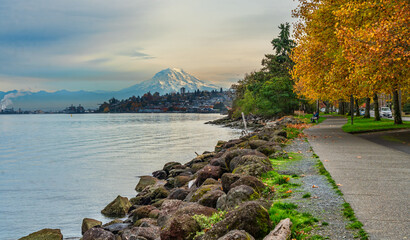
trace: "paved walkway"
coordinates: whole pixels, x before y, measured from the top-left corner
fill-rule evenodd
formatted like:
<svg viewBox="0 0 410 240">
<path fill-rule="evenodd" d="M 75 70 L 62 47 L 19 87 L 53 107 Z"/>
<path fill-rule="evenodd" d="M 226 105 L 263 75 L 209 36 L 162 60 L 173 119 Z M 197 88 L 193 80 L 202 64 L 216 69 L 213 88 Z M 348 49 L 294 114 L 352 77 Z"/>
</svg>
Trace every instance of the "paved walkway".
<svg viewBox="0 0 410 240">
<path fill-rule="evenodd" d="M 343 118 L 329 118 L 322 123 L 305 131 L 309 135 L 309 140 L 315 152 L 319 157 L 337 184 L 341 184 L 340 188 L 344 195 L 346 201 L 351 204 L 358 219 L 364 224 L 364 228 L 369 234 L 371 239 L 390 239 L 394 240 L 403 239 L 410 239 L 410 155 L 366 140 L 342 131 L 341 126 L 345 124 L 347 120 Z"/>
</svg>

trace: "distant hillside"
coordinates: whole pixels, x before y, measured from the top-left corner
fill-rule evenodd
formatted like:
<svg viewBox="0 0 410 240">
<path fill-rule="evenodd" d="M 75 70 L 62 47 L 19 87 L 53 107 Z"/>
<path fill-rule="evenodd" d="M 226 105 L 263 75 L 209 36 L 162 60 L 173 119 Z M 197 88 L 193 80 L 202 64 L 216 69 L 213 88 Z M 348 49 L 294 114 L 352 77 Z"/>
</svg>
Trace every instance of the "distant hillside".
<svg viewBox="0 0 410 240">
<path fill-rule="evenodd" d="M 24 110 L 34 110 L 39 109 L 49 111 L 53 111 L 62 110 L 71 104 L 76 105 L 80 104 L 87 109 L 97 109 L 101 103 L 113 97 L 120 99 L 126 99 L 132 96 L 141 96 L 147 92 L 164 94 L 174 92 L 179 92 L 182 87 L 186 88 L 186 92 L 193 92 L 196 90 L 206 91 L 219 90 L 217 86 L 204 82 L 180 69 L 172 68 L 168 68 L 157 73 L 150 79 L 118 91 L 98 91 L 94 92 L 88 91 L 70 91 L 64 90 L 53 92 L 40 91 L 38 92 L 31 92 L 27 91 L 23 92 L 16 91 L 0 92 L 1 108 L 8 108 L 12 107 L 16 109 L 20 108 Z"/>
</svg>

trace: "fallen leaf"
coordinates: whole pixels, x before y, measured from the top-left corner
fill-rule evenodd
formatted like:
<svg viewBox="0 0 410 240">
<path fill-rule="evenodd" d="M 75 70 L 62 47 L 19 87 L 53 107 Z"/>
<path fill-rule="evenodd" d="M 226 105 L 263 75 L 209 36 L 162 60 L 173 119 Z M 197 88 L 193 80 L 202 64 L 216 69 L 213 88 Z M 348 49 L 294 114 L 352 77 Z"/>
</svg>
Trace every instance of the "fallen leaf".
<svg viewBox="0 0 410 240">
<path fill-rule="evenodd" d="M 314 185 L 313 184 L 312 188 L 318 188 L 318 186 Z"/>
<path fill-rule="evenodd" d="M 314 196 L 310 198 L 314 199 L 318 199 L 320 197 Z"/>
<path fill-rule="evenodd" d="M 292 190 L 289 190 L 284 193 L 292 193 Z"/>
<path fill-rule="evenodd" d="M 338 186 L 344 186 L 341 184 L 335 184 Z"/>
<path fill-rule="evenodd" d="M 363 158 L 361 156 L 357 156 L 358 160 L 359 159 Z"/>
<path fill-rule="evenodd" d="M 327 162 L 330 161 L 326 159 L 323 161 Z"/>
</svg>

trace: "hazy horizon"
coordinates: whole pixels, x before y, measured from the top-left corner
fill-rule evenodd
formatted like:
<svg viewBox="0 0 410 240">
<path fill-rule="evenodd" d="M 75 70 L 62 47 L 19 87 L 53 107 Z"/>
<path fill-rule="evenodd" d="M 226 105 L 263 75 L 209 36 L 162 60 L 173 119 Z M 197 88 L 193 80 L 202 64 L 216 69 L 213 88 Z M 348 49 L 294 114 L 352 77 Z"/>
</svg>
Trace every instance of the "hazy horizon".
<svg viewBox="0 0 410 240">
<path fill-rule="evenodd" d="M 272 52 L 270 41 L 279 34 L 278 25 L 285 22 L 292 22 L 291 11 L 298 3 L 293 1 L 261 1 L 255 2 L 241 1 L 190 1 L 186 0 L 145 2 L 128 0 L 119 2 L 101 1 L 64 1 L 36 0 L 28 2 L 9 0 L 5 0 L 0 7 L 0 63 L 0 91 L 20 90 L 33 91 L 56 91 L 64 89 L 70 91 L 84 90 L 89 91 L 105 90 L 106 91 L 119 90 L 149 79 L 157 72 L 167 68 L 180 68 L 204 81 L 224 87 L 227 87 L 243 77 L 245 73 L 260 69 L 261 60 L 265 54 Z"/>
</svg>

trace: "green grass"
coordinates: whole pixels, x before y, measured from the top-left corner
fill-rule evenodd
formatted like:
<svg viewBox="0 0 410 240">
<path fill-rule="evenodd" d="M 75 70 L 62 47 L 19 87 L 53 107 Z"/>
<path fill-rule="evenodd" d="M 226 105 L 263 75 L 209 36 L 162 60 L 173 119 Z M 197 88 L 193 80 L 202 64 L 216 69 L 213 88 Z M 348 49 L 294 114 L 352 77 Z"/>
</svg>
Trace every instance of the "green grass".
<svg viewBox="0 0 410 240">
<path fill-rule="evenodd" d="M 303 195 L 302 198 L 310 198 L 311 196 L 311 194 L 309 193 L 307 193 Z"/>
<path fill-rule="evenodd" d="M 290 218 L 292 223 L 291 232 L 291 239 L 306 239 L 307 233 L 311 231 L 316 222 L 319 220 L 315 218 L 309 213 L 301 213 L 297 211 L 297 205 L 293 203 L 289 203 L 275 202 L 269 210 L 269 214 L 274 226 L 275 226 L 283 219 Z"/>
<path fill-rule="evenodd" d="M 274 188 L 275 194 L 274 198 L 277 199 L 287 198 L 291 196 L 292 192 L 293 191 L 290 189 L 301 185 L 299 184 L 289 182 L 292 179 L 296 179 L 300 177 L 294 174 L 293 176 L 280 174 L 274 170 L 264 173 L 261 177 L 262 182 L 266 184 L 267 186 L 264 193 L 267 194 L 271 192 L 272 187 Z M 281 165 L 285 165 L 292 161 L 297 161 L 303 159 L 303 155 L 299 153 L 290 152 L 286 154 L 288 154 L 289 158 L 282 157 L 274 159 L 270 159 L 271 162 L 274 169 L 276 169 Z"/>
<path fill-rule="evenodd" d="M 353 125 L 351 125 L 350 120 L 342 127 L 343 131 L 350 133 L 354 133 L 372 131 L 378 131 L 394 129 L 405 129 L 410 128 L 410 122 L 403 122 L 403 124 L 397 125 L 395 125 L 393 120 L 387 119 L 381 119 L 381 121 L 374 121 L 374 118 L 369 118 L 355 117 L 353 123 Z"/>
<path fill-rule="evenodd" d="M 197 231 L 195 236 L 200 236 L 204 234 L 206 230 L 209 230 L 215 224 L 223 220 L 227 212 L 225 211 L 220 211 L 215 213 L 209 217 L 206 216 L 201 214 L 202 215 L 194 215 L 193 217 L 197 222 L 201 228 L 201 231 L 198 232 Z"/>
</svg>

